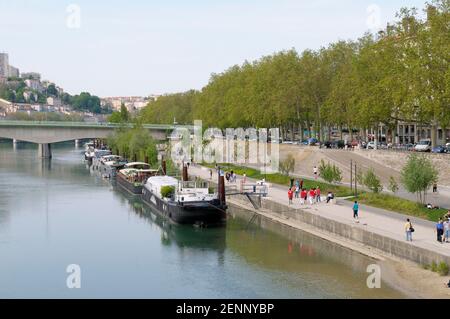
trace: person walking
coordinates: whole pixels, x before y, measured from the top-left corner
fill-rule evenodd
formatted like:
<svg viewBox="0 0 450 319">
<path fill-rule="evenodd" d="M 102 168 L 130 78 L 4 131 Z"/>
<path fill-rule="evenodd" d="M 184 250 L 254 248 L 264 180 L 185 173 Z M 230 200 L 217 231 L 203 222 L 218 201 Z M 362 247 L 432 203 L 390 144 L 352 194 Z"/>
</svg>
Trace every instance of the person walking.
<svg viewBox="0 0 450 319">
<path fill-rule="evenodd" d="M 293 201 L 293 192 L 291 188 L 290 188 L 288 192 L 289 205 L 292 205 Z"/>
<path fill-rule="evenodd" d="M 443 243 L 444 226 L 443 221 L 441 218 L 438 223 L 436 225 L 437 240 L 438 242 Z"/>
<path fill-rule="evenodd" d="M 433 193 L 437 193 L 438 191 L 438 186 L 436 182 L 433 184 Z"/>
<path fill-rule="evenodd" d="M 446 219 L 443 224 L 444 228 L 444 241 L 447 243 L 449 243 L 450 239 L 450 220 Z"/>
<path fill-rule="evenodd" d="M 353 218 L 357 220 L 358 222 L 359 218 L 359 203 L 356 201 L 355 200 L 353 207 Z"/>
<path fill-rule="evenodd" d="M 411 219 L 407 219 L 407 221 L 405 225 L 406 239 L 406 241 L 410 242 L 414 241 L 412 239 L 412 234 L 414 231 L 414 229 L 410 220 Z"/>
<path fill-rule="evenodd" d="M 317 187 L 316 190 L 316 199 L 317 203 L 321 203 L 321 191 L 319 187 Z"/>
<path fill-rule="evenodd" d="M 302 178 L 300 181 L 300 186 L 299 184 L 300 189 L 303 189 L 304 182 Z"/>
<path fill-rule="evenodd" d="M 211 180 L 213 176 L 213 172 L 212 169 L 209 170 L 210 174 L 210 178 Z"/>
<path fill-rule="evenodd" d="M 318 170 L 317 166 L 314 166 L 313 171 L 314 177 L 316 181 L 318 178 Z"/>
</svg>

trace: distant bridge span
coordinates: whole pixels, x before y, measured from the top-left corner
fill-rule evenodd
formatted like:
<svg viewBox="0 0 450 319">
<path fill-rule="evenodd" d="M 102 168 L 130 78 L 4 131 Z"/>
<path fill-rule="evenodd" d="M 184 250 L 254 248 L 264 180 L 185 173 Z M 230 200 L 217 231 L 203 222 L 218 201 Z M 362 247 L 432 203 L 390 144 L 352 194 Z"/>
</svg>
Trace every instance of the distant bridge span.
<svg viewBox="0 0 450 319">
<path fill-rule="evenodd" d="M 0 120 L 0 138 L 4 138 L 40 144 L 40 155 L 43 157 L 51 157 L 50 144 L 55 143 L 74 140 L 94 138 L 106 138 L 117 129 L 123 127 L 133 127 L 132 124 L 97 123 L 77 122 L 72 122 L 20 121 L 12 121 Z M 165 140 L 171 133 L 174 129 L 182 126 L 147 124 L 142 127 L 148 129 L 152 137 L 158 140 Z M 182 127 L 190 128 L 187 125 Z"/>
</svg>

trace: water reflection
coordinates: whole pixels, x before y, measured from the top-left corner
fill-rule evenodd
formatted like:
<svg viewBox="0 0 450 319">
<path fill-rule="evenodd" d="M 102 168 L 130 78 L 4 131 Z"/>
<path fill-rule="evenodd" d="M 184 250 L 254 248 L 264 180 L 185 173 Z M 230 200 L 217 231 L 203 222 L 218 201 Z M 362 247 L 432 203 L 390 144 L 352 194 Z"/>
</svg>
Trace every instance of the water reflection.
<svg viewBox="0 0 450 319">
<path fill-rule="evenodd" d="M 225 227 L 202 228 L 198 228 L 188 225 L 180 225 L 172 223 L 170 220 L 153 211 L 137 197 L 124 192 L 114 186 L 116 196 L 123 202 L 127 203 L 130 210 L 142 219 L 149 223 L 150 225 L 154 225 L 161 229 L 161 245 L 168 247 L 174 246 L 178 248 L 181 258 L 183 255 L 183 251 L 187 249 L 194 249 L 213 252 L 217 253 L 218 265 L 224 264 L 226 245 L 226 234 L 227 232 Z"/>
</svg>

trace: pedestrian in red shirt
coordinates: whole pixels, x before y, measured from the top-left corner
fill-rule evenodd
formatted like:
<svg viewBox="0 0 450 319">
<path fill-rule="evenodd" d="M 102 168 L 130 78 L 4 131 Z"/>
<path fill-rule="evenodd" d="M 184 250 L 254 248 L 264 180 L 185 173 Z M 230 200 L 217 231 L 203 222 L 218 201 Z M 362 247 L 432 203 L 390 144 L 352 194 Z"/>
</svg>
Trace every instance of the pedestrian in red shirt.
<svg viewBox="0 0 450 319">
<path fill-rule="evenodd" d="M 304 189 L 302 189 L 301 194 L 301 205 L 304 205 L 306 203 L 308 194 L 306 190 Z"/>
<path fill-rule="evenodd" d="M 316 192 L 316 199 L 317 203 L 320 203 L 321 201 L 321 191 L 319 187 L 317 187 Z"/>
<path fill-rule="evenodd" d="M 292 189 L 289 189 L 288 194 L 289 204 L 290 206 L 293 202 L 293 197 L 294 191 L 293 193 Z"/>
<path fill-rule="evenodd" d="M 310 188 L 312 189 L 309 192 L 309 200 L 311 205 L 313 205 L 315 201 L 315 199 L 316 193 L 314 188 Z"/>
</svg>

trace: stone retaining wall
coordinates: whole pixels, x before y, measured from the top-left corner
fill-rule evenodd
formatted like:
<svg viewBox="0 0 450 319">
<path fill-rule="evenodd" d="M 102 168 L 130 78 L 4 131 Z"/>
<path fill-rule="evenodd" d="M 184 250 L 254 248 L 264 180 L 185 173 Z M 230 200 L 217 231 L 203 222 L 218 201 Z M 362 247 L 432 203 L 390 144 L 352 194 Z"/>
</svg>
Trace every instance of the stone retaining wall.
<svg viewBox="0 0 450 319">
<path fill-rule="evenodd" d="M 438 264 L 444 262 L 450 265 L 450 257 L 421 248 L 412 245 L 408 243 L 377 234 L 353 225 L 349 225 L 333 220 L 299 209 L 290 208 L 284 205 L 263 198 L 262 203 L 262 208 L 277 214 L 283 218 L 298 221 L 312 226 L 318 229 L 340 237 L 360 243 L 388 254 L 396 257 L 406 259 L 422 265 L 429 265 L 434 262 Z M 246 206 L 251 211 L 255 211 L 245 196 L 233 196 L 227 199 L 232 204 L 234 203 Z"/>
</svg>

